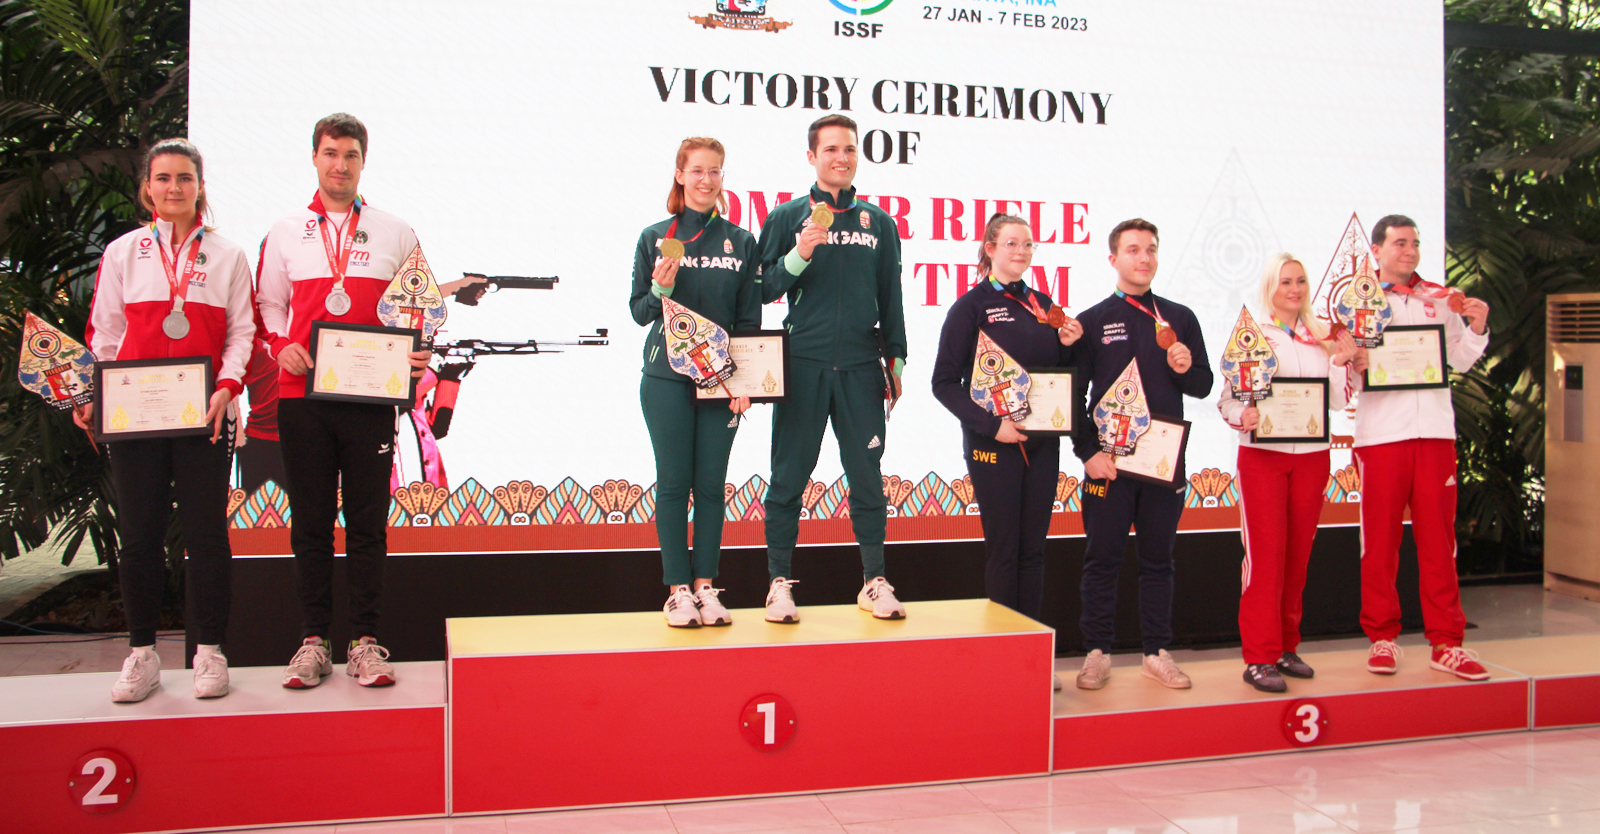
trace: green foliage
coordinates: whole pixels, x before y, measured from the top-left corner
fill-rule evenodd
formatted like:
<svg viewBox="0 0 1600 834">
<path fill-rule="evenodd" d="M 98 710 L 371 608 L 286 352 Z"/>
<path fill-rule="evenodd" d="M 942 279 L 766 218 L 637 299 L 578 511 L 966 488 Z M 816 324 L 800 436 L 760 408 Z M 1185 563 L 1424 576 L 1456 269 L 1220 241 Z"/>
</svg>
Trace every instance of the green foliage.
<svg viewBox="0 0 1600 834">
<path fill-rule="evenodd" d="M 1446 55 L 1448 282 L 1491 304 L 1492 340 L 1481 364 L 1457 378 L 1454 390 L 1460 453 L 1460 531 L 1463 541 L 1462 571 L 1490 573 L 1535 568 L 1542 535 L 1544 448 L 1545 303 L 1548 294 L 1600 290 L 1600 123 L 1600 59 L 1584 56 L 1529 55 L 1490 49 L 1453 49 Z M 1537 28 L 1600 30 L 1600 3 L 1526 0 L 1446 0 L 1448 19 Z"/>
<path fill-rule="evenodd" d="M 188 4 L 175 0 L 0 0 L 0 287 L 0 554 L 9 559 L 57 534 L 67 543 L 62 560 L 69 563 L 86 537 L 104 559 L 114 559 L 117 545 L 114 508 L 105 460 L 69 418 L 20 388 L 16 368 L 24 312 L 30 310 L 78 339 L 84 334 L 98 261 L 106 244 L 136 226 L 139 213 L 133 199 L 142 149 L 163 137 L 184 135 L 187 117 Z"/>
</svg>

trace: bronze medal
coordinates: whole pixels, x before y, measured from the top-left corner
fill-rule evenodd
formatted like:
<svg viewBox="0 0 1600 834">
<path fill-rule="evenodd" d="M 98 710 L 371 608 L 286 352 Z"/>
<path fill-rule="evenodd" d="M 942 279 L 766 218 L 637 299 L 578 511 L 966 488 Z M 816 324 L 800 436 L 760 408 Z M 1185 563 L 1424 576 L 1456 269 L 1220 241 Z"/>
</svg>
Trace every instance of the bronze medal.
<svg viewBox="0 0 1600 834">
<path fill-rule="evenodd" d="M 663 257 L 674 261 L 682 259 L 685 252 L 685 248 L 682 241 L 670 237 L 666 237 L 660 242 L 659 247 Z"/>
<path fill-rule="evenodd" d="M 813 207 L 811 214 L 811 220 L 813 224 L 824 229 L 829 229 L 833 225 L 835 216 L 831 208 L 824 204 L 818 204 Z"/>
<path fill-rule="evenodd" d="M 1174 329 L 1166 323 L 1158 321 L 1156 324 L 1156 340 L 1159 347 L 1164 350 L 1168 350 L 1178 342 Z"/>
<path fill-rule="evenodd" d="M 1329 339 L 1336 339 L 1341 333 L 1346 332 L 1347 328 L 1343 323 L 1337 322 L 1333 322 L 1329 327 Z"/>
<path fill-rule="evenodd" d="M 1047 323 L 1052 327 L 1059 330 L 1067 326 L 1069 318 L 1062 307 L 1058 306 L 1052 306 L 1047 313 Z"/>
<path fill-rule="evenodd" d="M 1452 290 L 1448 297 L 1448 307 L 1451 312 L 1461 315 L 1464 311 L 1466 297 L 1464 293 L 1458 290 Z"/>
</svg>

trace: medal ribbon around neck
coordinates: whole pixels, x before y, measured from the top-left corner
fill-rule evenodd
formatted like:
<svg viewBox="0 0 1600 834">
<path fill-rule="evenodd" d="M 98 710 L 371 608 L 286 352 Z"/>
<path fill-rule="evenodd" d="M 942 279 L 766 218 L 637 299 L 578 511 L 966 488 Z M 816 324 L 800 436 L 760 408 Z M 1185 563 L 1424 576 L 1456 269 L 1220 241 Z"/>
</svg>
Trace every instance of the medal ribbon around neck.
<svg viewBox="0 0 1600 834">
<path fill-rule="evenodd" d="M 1313 336 L 1302 336 L 1293 326 L 1282 321 L 1274 314 L 1272 320 L 1274 324 L 1288 333 L 1295 342 L 1311 346 L 1320 347 L 1322 342 L 1335 340 L 1338 331 L 1333 331 L 1326 337 L 1318 339 Z"/>
<path fill-rule="evenodd" d="M 1171 327 L 1166 319 L 1159 314 L 1159 309 L 1152 298 L 1151 306 L 1156 309 L 1146 308 L 1141 302 L 1119 289 L 1115 293 L 1132 305 L 1148 315 L 1155 320 L 1161 325 Z"/>
<path fill-rule="evenodd" d="M 718 212 L 714 209 L 711 217 L 700 231 L 693 237 L 685 241 L 677 241 L 674 237 L 680 218 L 674 217 L 664 238 L 658 245 L 664 257 L 675 260 L 683 257 L 685 245 L 699 239 L 709 227 L 713 223 L 718 219 Z M 676 254 L 668 251 L 675 250 Z"/>
<path fill-rule="evenodd" d="M 1025 292 L 1025 301 L 1012 295 L 998 279 L 990 274 L 989 279 L 992 286 L 1003 295 L 1028 309 L 1040 323 L 1049 324 L 1058 328 L 1066 325 L 1064 312 L 1058 315 L 1061 320 L 1058 325 L 1055 320 L 1056 316 L 1050 315 L 1058 309 L 1053 305 L 1047 310 L 1035 300 L 1033 294 Z"/>
<path fill-rule="evenodd" d="M 337 249 L 327 232 L 327 225 L 332 221 L 324 214 L 319 215 L 318 226 L 330 269 L 335 279 L 335 284 L 331 294 L 345 294 L 344 283 L 349 259 L 354 247 L 354 239 L 359 221 L 362 200 L 358 197 L 352 203 L 344 234 Z"/>
<path fill-rule="evenodd" d="M 1445 300 L 1450 310 L 1456 313 L 1461 313 L 1465 295 L 1461 290 L 1424 280 L 1414 274 L 1405 286 L 1381 281 L 1380 285 L 1383 289 L 1401 295 L 1415 295 L 1434 300 Z"/>
<path fill-rule="evenodd" d="M 178 264 L 167 256 L 166 246 L 162 242 L 157 224 L 153 220 L 150 225 L 171 294 L 170 299 L 172 312 L 182 315 L 190 280 L 194 273 L 203 235 L 203 227 L 196 235 L 184 260 L 180 279 Z"/>
</svg>

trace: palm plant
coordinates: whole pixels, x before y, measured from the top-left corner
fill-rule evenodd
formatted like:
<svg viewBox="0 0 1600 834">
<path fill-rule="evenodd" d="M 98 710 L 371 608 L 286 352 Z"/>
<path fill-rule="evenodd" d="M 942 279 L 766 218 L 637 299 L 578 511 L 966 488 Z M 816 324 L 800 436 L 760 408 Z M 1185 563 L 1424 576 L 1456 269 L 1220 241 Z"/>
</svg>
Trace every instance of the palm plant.
<svg viewBox="0 0 1600 834">
<path fill-rule="evenodd" d="M 0 554 L 9 559 L 57 534 L 65 544 L 63 562 L 71 561 L 87 537 L 102 559 L 114 562 L 117 545 L 114 504 L 104 459 L 64 413 L 56 412 L 19 386 L 16 372 L 23 312 L 28 309 L 76 336 L 84 333 L 98 260 L 106 244 L 137 225 L 137 207 L 132 200 L 142 149 L 161 137 L 185 133 L 188 8 L 179 0 L 0 0 L 0 287 Z"/>
<path fill-rule="evenodd" d="M 1454 391 L 1460 452 L 1460 508 L 1457 525 L 1464 541 L 1462 572 L 1499 573 L 1537 568 L 1542 532 L 1544 449 L 1545 298 L 1552 293 L 1600 290 L 1600 211 L 1595 202 L 1600 179 L 1600 63 L 1595 57 L 1523 54 L 1491 49 L 1459 48 L 1447 53 L 1447 281 L 1490 303 L 1492 338 L 1482 363 L 1456 379 Z M 1447 18 L 1522 27 L 1588 30 L 1600 27 L 1600 3 L 1528 0 L 1448 0 Z"/>
</svg>

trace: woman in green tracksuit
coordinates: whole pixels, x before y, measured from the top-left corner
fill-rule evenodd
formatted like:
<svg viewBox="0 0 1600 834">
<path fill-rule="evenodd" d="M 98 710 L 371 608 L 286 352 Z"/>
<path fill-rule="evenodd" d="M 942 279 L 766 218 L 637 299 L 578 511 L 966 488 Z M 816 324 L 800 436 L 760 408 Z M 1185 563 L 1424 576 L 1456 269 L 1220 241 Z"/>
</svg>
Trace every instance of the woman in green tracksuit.
<svg viewBox="0 0 1600 834">
<path fill-rule="evenodd" d="M 691 137 L 680 143 L 667 208 L 672 216 L 643 230 L 636 245 L 630 306 L 635 321 L 649 328 L 645 342 L 641 402 L 656 461 L 656 522 L 669 598 L 663 609 L 669 626 L 729 625 L 732 619 L 711 584 L 718 572 L 724 513 L 724 486 L 729 457 L 740 417 L 750 404 L 748 398 L 706 400 L 697 405 L 694 382 L 668 365 L 662 298 L 667 298 L 730 332 L 760 327 L 759 254 L 754 236 L 722 217 L 724 146 L 713 138 Z M 695 496 L 693 556 L 688 546 L 688 502 L 691 489 Z M 684 250 L 680 258 L 662 257 L 662 243 L 671 238 Z"/>
</svg>

